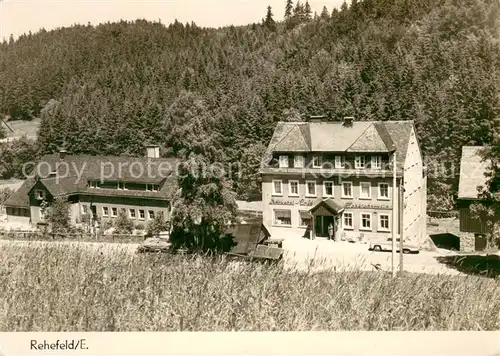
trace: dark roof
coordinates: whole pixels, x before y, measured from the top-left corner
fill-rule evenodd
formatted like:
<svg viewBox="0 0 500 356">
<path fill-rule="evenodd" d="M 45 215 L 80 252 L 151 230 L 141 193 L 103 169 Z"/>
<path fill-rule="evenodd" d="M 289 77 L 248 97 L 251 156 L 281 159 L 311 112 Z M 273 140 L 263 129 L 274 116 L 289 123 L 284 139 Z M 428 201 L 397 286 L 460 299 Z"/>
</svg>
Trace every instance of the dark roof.
<svg viewBox="0 0 500 356">
<path fill-rule="evenodd" d="M 355 121 L 349 126 L 345 126 L 343 122 L 338 121 L 308 122 L 278 122 L 266 152 L 266 157 L 263 161 L 264 168 L 274 152 L 372 152 L 389 153 L 397 149 L 397 159 L 399 168 L 404 165 L 410 137 L 414 124 L 412 120 L 403 121 Z"/>
<path fill-rule="evenodd" d="M 340 205 L 330 198 L 325 198 L 319 202 L 309 210 L 312 213 L 322 206 L 324 207 L 333 214 L 335 215 L 337 214 L 344 209 L 343 206 Z"/>
<path fill-rule="evenodd" d="M 14 207 L 29 208 L 30 204 L 28 194 L 32 187 L 35 183 L 35 180 L 30 178 L 25 180 L 19 188 L 13 193 L 9 197 L 4 203 L 4 205 L 10 207 Z"/>
<path fill-rule="evenodd" d="M 247 254 L 251 251 L 255 250 L 256 246 L 262 242 L 262 241 L 270 236 L 270 233 L 264 225 L 260 223 L 253 223 L 251 224 L 240 224 L 236 227 L 236 231 L 232 233 L 233 237 L 233 241 L 237 244 L 231 249 L 230 253 L 239 254 Z"/>
<path fill-rule="evenodd" d="M 487 181 L 485 174 L 491 162 L 489 161 L 483 161 L 479 152 L 485 147 L 479 146 L 463 146 L 462 149 L 458 195 L 459 199 L 478 199 L 478 193 L 477 186 L 485 186 Z"/>
<path fill-rule="evenodd" d="M 103 177 L 108 181 L 116 181 L 144 183 L 154 183 L 159 184 L 173 172 L 177 169 L 179 161 L 174 158 L 154 158 L 140 157 L 118 156 L 67 155 L 62 159 L 56 154 L 42 156 L 33 173 L 43 177 L 48 177 L 51 172 L 56 171 L 64 176 L 82 176 L 89 180 L 99 180 Z"/>
<path fill-rule="evenodd" d="M 84 156 L 67 155 L 62 159 L 56 154 L 43 156 L 22 186 L 7 202 L 11 206 L 29 206 L 29 193 L 38 180 L 52 196 L 61 196 L 75 194 L 81 194 L 95 196 L 116 196 L 150 198 L 166 200 L 171 199 L 178 189 L 176 176 L 178 160 L 172 159 L 118 156 Z M 89 181 L 103 181 L 132 183 L 155 184 L 159 185 L 159 191 L 126 190 L 99 188 L 91 188 L 87 185 Z"/>
</svg>

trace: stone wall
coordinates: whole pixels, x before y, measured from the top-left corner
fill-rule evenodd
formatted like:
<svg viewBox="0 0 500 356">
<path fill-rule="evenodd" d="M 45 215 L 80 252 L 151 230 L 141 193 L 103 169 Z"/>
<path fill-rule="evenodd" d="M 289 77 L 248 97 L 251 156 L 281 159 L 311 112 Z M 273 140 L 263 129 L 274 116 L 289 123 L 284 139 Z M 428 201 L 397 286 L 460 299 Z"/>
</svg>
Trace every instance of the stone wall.
<svg viewBox="0 0 500 356">
<path fill-rule="evenodd" d="M 473 233 L 465 232 L 461 232 L 460 235 L 460 251 L 467 252 L 471 252 L 475 251 L 475 234 Z"/>
</svg>

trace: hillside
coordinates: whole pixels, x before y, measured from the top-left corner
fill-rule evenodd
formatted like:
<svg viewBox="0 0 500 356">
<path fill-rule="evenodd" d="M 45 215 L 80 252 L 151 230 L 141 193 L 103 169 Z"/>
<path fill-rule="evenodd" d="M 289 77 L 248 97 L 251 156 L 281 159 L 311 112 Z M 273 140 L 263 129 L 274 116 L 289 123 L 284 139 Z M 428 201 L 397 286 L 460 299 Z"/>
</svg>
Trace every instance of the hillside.
<svg viewBox="0 0 500 356">
<path fill-rule="evenodd" d="M 38 146 L 39 153 L 52 152 L 64 143 L 74 153 L 105 154 L 141 154 L 144 141 L 161 143 L 163 155 L 179 155 L 185 152 L 203 152 L 213 161 L 242 162 L 243 178 L 231 177 L 241 198 L 258 196 L 258 184 L 253 184 L 259 156 L 270 137 L 277 121 L 304 115 L 328 114 L 332 120 L 349 115 L 361 120 L 415 120 L 419 138 L 431 172 L 429 186 L 431 208 L 449 208 L 459 166 L 461 145 L 480 145 L 491 141 L 493 118 L 499 115 L 500 53 L 500 4 L 492 0 L 424 0 L 363 0 L 313 19 L 305 13 L 297 13 L 286 21 L 217 29 L 205 29 L 192 24 L 175 23 L 168 26 L 144 21 L 112 23 L 96 26 L 80 26 L 26 35 L 12 42 L 0 44 L 0 90 L 5 98 L 0 103 L 0 112 L 15 119 L 41 118 Z"/>
</svg>

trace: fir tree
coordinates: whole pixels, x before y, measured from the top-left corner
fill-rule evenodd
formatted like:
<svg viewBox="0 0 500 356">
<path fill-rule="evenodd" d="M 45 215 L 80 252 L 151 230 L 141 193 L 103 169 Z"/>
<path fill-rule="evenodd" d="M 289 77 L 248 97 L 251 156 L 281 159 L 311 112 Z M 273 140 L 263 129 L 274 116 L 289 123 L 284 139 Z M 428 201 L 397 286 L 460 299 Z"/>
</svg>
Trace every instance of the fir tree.
<svg viewBox="0 0 500 356">
<path fill-rule="evenodd" d="M 268 6 L 267 11 L 266 17 L 264 21 L 264 26 L 270 30 L 273 31 L 276 29 L 276 24 L 273 18 L 273 15 L 271 6 Z"/>
<path fill-rule="evenodd" d="M 306 1 L 304 8 L 304 15 L 306 20 L 310 20 L 312 17 L 312 11 L 310 5 L 308 1 Z"/>
<path fill-rule="evenodd" d="M 326 6 L 324 6 L 320 15 L 320 18 L 324 20 L 326 20 L 330 18 L 330 15 Z"/>
<path fill-rule="evenodd" d="M 284 16 L 285 20 L 289 20 L 292 16 L 293 7 L 293 3 L 292 0 L 287 0 L 285 8 L 285 14 Z"/>
</svg>

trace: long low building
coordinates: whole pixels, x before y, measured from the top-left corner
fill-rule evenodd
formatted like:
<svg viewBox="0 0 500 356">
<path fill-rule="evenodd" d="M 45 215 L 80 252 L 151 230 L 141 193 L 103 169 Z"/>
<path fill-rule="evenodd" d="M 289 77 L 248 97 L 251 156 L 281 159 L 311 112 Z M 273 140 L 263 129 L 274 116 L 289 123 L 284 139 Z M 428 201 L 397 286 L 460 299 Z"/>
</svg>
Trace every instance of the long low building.
<svg viewBox="0 0 500 356">
<path fill-rule="evenodd" d="M 7 221 L 19 225 L 28 225 L 35 227 L 40 223 L 44 223 L 44 202 L 49 204 L 57 197 L 64 197 L 70 202 L 70 217 L 72 224 L 77 224 L 89 216 L 99 221 L 113 221 L 120 212 L 125 212 L 130 220 L 137 224 L 146 224 L 158 214 L 162 214 L 166 220 L 170 219 L 172 197 L 178 189 L 176 171 L 178 163 L 176 159 L 159 158 L 159 146 L 147 146 L 147 157 L 130 157 L 71 155 L 62 150 L 59 154 L 44 155 L 34 167 L 32 172 L 17 191 L 10 196 L 4 204 L 7 212 Z"/>
</svg>

